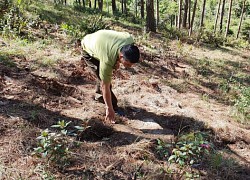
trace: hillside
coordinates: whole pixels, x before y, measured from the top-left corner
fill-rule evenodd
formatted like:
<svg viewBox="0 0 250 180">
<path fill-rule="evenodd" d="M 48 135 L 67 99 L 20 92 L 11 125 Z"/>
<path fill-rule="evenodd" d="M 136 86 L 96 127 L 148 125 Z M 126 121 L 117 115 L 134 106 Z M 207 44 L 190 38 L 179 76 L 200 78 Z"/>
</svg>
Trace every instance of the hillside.
<svg viewBox="0 0 250 180">
<path fill-rule="evenodd" d="M 0 179 L 105 179 L 109 180 L 130 179 L 250 179 L 250 138 L 249 119 L 240 117 L 236 112 L 237 107 L 234 103 L 234 98 L 239 96 L 240 91 L 233 88 L 240 82 L 242 86 L 249 87 L 250 61 L 250 50 L 225 46 L 213 47 L 203 43 L 194 43 L 190 44 L 176 40 L 168 40 L 163 33 L 145 33 L 142 29 L 135 26 L 131 28 L 118 22 L 110 21 L 109 29 L 130 32 L 134 36 L 141 51 L 142 61 L 134 67 L 127 69 L 123 67 L 116 72 L 112 82 L 114 93 L 118 96 L 119 104 L 127 114 L 123 117 L 117 116 L 117 124 L 111 124 L 104 122 L 105 112 L 104 104 L 94 101 L 94 77 L 89 69 L 80 61 L 81 56 L 74 48 L 74 38 L 57 25 L 50 22 L 42 21 L 40 28 L 29 29 L 34 41 L 29 41 L 19 38 L 8 38 L 0 35 L 1 50 L 0 55 L 0 150 Z M 44 130 L 49 129 L 53 133 L 61 132 L 51 126 L 62 120 L 69 123 L 69 130 L 73 130 L 75 126 L 84 127 L 84 131 L 77 132 L 75 136 L 63 134 L 63 140 L 53 142 L 69 148 L 70 152 L 56 158 L 57 162 L 47 158 L 40 158 L 33 153 L 39 142 L 37 138 Z M 195 148 L 195 143 L 202 141 L 209 146 L 208 153 L 202 153 L 194 163 L 183 165 L 167 161 L 177 143 L 186 138 L 191 138 Z M 203 134 L 204 138 L 199 139 L 196 135 Z"/>
</svg>

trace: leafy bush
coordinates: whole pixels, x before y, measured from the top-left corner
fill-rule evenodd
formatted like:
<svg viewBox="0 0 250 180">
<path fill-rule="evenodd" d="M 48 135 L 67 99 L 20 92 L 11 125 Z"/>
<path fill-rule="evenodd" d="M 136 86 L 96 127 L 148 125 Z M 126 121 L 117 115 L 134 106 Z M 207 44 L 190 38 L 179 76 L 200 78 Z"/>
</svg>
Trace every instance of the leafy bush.
<svg viewBox="0 0 250 180">
<path fill-rule="evenodd" d="M 236 107 L 236 111 L 235 114 L 241 122 L 246 123 L 250 123 L 249 121 L 250 117 L 250 87 L 243 87 L 239 89 L 240 91 L 240 92 L 238 96 L 235 100 L 235 102 L 234 106 Z"/>
<path fill-rule="evenodd" d="M 66 129 L 71 122 L 66 122 L 63 120 L 58 122 L 56 125 L 51 126 L 51 127 L 56 128 L 60 130 L 59 132 L 52 132 L 47 129 L 43 131 L 42 131 L 41 135 L 37 138 L 39 140 L 38 147 L 34 149 L 33 155 L 34 154 L 41 158 L 46 158 L 47 161 L 50 162 L 58 164 L 65 164 L 68 158 L 70 151 L 69 149 L 70 145 L 75 141 L 71 138 L 69 138 L 69 135 L 74 136 L 78 135 L 74 133 L 76 131 L 69 131 Z M 76 130 L 81 132 L 85 129 L 83 127 L 75 126 Z"/>
<path fill-rule="evenodd" d="M 248 41 L 244 39 L 240 38 L 238 39 L 234 38 L 236 37 L 231 36 L 227 37 L 227 38 L 225 42 L 225 45 L 228 46 L 241 48 L 245 48 L 245 49 L 250 47 L 250 45 Z"/>
<path fill-rule="evenodd" d="M 24 36 L 29 37 L 29 28 L 33 27 L 37 27 L 39 23 L 40 19 L 37 17 L 34 18 L 30 17 L 29 18 L 25 16 L 23 12 L 24 12 L 23 7 L 20 5 L 10 5 L 6 10 L 0 20 L 0 30 L 3 35 L 10 37 L 20 36 Z"/>
<path fill-rule="evenodd" d="M 203 159 L 205 154 L 209 154 L 210 148 L 211 150 L 211 145 L 206 139 L 207 135 L 201 132 L 193 132 L 188 134 L 180 136 L 177 141 L 173 146 L 169 157 L 169 151 L 167 150 L 171 149 L 169 145 L 167 145 L 160 141 L 158 141 L 158 146 L 157 148 L 159 152 L 163 153 L 165 157 L 168 157 L 168 161 L 171 163 L 176 163 L 180 165 L 181 166 L 188 165 L 192 165 L 196 163 L 200 163 Z"/>
<path fill-rule="evenodd" d="M 214 34 L 211 30 L 205 29 L 204 29 L 200 31 L 196 34 L 197 41 L 198 41 L 216 46 L 223 45 L 225 39 L 224 38 L 221 34 Z"/>
<path fill-rule="evenodd" d="M 61 27 L 61 28 L 65 33 L 70 35 L 74 37 L 78 37 L 81 36 L 81 32 L 79 28 L 79 27 L 73 25 L 69 25 L 65 23 L 62 23 L 60 27 Z"/>
<path fill-rule="evenodd" d="M 103 20 L 102 16 L 98 15 L 96 15 L 92 17 L 94 18 L 85 19 L 78 25 L 71 25 L 66 23 L 62 23 L 60 26 L 60 27 L 65 33 L 74 37 L 78 37 L 79 38 L 83 37 L 85 33 L 87 34 L 95 32 L 102 29 L 106 29 L 108 28 L 108 24 Z"/>
<path fill-rule="evenodd" d="M 242 32 L 241 32 L 244 39 L 249 41 L 250 43 L 250 21 L 249 21 L 245 23 L 244 24 L 242 28 Z"/>
<path fill-rule="evenodd" d="M 108 27 L 108 23 L 104 20 L 102 15 L 96 15 L 91 18 L 85 19 L 85 22 L 82 22 L 80 25 L 80 30 L 82 30 L 86 32 L 87 34 L 95 32 L 102 29 L 107 29 Z"/>
</svg>

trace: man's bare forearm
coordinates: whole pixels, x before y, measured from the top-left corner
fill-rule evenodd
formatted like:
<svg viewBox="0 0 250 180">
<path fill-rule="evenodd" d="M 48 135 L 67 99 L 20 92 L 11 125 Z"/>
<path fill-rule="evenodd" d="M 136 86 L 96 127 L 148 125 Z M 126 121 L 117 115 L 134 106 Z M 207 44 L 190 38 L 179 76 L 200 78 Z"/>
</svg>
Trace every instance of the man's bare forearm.
<svg viewBox="0 0 250 180">
<path fill-rule="evenodd" d="M 111 83 L 106 83 L 102 81 L 102 89 L 103 97 L 105 102 L 106 108 L 110 108 L 114 109 L 113 108 L 111 97 L 110 84 Z"/>
<path fill-rule="evenodd" d="M 108 83 L 102 82 L 102 88 L 103 96 L 106 106 L 106 115 L 105 120 L 110 120 L 108 121 L 114 122 L 115 118 L 115 113 L 113 108 L 111 96 L 110 83 Z"/>
</svg>

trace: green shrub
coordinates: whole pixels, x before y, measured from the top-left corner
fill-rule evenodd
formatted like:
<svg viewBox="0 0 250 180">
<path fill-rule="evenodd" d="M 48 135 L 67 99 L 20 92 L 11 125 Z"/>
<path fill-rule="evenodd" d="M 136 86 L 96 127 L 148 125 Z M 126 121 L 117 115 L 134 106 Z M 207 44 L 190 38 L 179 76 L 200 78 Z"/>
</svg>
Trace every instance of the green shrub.
<svg viewBox="0 0 250 180">
<path fill-rule="evenodd" d="M 181 166 L 188 165 L 192 165 L 196 163 L 200 163 L 204 158 L 204 155 L 209 153 L 211 149 L 211 144 L 205 139 L 207 139 L 207 135 L 201 132 L 193 132 L 188 134 L 180 136 L 177 140 L 177 141 L 170 149 L 170 146 L 165 144 L 161 141 L 158 141 L 158 147 L 157 145 L 158 152 L 162 153 L 165 157 L 168 157 L 168 161 L 171 163 L 176 163 L 180 165 Z M 169 150 L 172 149 L 170 153 L 170 157 L 169 154 Z"/>
<path fill-rule="evenodd" d="M 248 124 L 250 123 L 249 121 L 250 119 L 250 87 L 243 87 L 239 89 L 240 92 L 238 96 L 235 100 L 235 102 L 234 106 L 236 109 L 235 115 L 236 115 L 240 122 Z"/>
<path fill-rule="evenodd" d="M 241 33 L 244 39 L 249 41 L 250 43 L 250 21 L 246 22 L 243 24 L 243 25 Z"/>
<path fill-rule="evenodd" d="M 68 125 L 72 122 L 66 122 L 63 120 L 58 122 L 56 125 L 51 126 L 51 127 L 59 129 L 59 132 L 52 132 L 47 129 L 43 131 L 42 131 L 41 135 L 36 138 L 39 140 L 38 147 L 33 149 L 34 150 L 33 154 L 41 158 L 45 158 L 48 162 L 51 162 L 59 165 L 63 165 L 66 164 L 68 157 L 70 153 L 69 146 L 70 148 L 73 142 L 74 144 L 74 140 L 71 138 L 69 138 L 70 134 L 72 136 L 76 136 L 77 134 L 73 133 L 76 131 L 71 131 L 67 130 Z M 81 132 L 85 129 L 84 128 L 79 126 L 75 126 L 76 130 Z"/>
<path fill-rule="evenodd" d="M 9 37 L 13 37 L 17 36 L 24 37 L 30 39 L 31 39 L 29 29 L 30 28 L 38 27 L 38 26 L 40 19 L 37 17 L 33 18 L 31 17 L 26 17 L 23 12 L 22 7 L 21 5 L 11 5 L 6 10 L 0 20 L 0 30 L 2 35 Z"/>
<path fill-rule="evenodd" d="M 95 32 L 102 29 L 108 29 L 108 23 L 104 20 L 102 15 L 94 15 L 93 17 L 86 19 L 80 24 L 79 28 L 81 31 L 85 31 L 87 34 Z"/>
<path fill-rule="evenodd" d="M 200 31 L 196 34 L 197 38 L 197 42 L 198 41 L 216 46 L 223 45 L 223 44 L 225 40 L 223 36 L 224 35 L 218 34 L 214 34 L 213 31 L 212 31 L 208 29 L 204 29 Z"/>
</svg>

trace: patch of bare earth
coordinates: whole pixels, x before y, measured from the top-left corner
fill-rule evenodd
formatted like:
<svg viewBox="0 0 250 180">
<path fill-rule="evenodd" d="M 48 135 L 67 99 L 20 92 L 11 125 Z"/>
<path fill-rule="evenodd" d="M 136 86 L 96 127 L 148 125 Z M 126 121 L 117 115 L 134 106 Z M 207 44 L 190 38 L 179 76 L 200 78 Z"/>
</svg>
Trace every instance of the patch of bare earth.
<svg viewBox="0 0 250 180">
<path fill-rule="evenodd" d="M 157 139 L 161 139 L 167 142 L 172 142 L 178 134 L 183 132 L 202 131 L 210 132 L 218 146 L 229 150 L 228 156 L 233 157 L 237 163 L 237 167 L 230 176 L 234 179 L 249 179 L 250 146 L 250 130 L 236 123 L 230 114 L 230 107 L 219 103 L 212 99 L 206 101 L 202 99 L 195 85 L 190 85 L 190 89 L 182 93 L 170 87 L 165 82 L 169 80 L 181 81 L 185 78 L 192 75 L 192 67 L 174 56 L 163 54 L 154 57 L 143 50 L 144 61 L 132 69 L 122 69 L 117 72 L 113 82 L 113 89 L 119 100 L 119 104 L 127 114 L 123 117 L 117 116 L 117 124 L 111 125 L 104 122 L 105 111 L 104 105 L 93 100 L 94 92 L 94 77 L 87 68 L 83 68 L 79 55 L 72 55 L 72 62 L 64 59 L 52 67 L 48 68 L 39 68 L 34 71 L 28 68 L 32 60 L 19 57 L 8 57 L 16 63 L 15 67 L 8 67 L 0 62 L 0 89 L 0 169 L 0 178 L 5 179 L 18 178 L 39 179 L 45 177 L 44 172 L 48 171 L 58 179 L 136 179 L 140 176 L 150 179 L 164 179 L 168 178 L 160 170 L 167 167 L 166 163 L 157 155 L 155 148 Z M 62 169 L 49 169 L 42 166 L 42 161 L 34 157 L 31 153 L 37 142 L 36 138 L 41 131 L 55 124 L 59 120 L 72 121 L 74 125 L 90 126 L 79 138 L 81 144 L 73 152 L 69 165 Z M 204 167 L 201 179 L 217 179 L 227 176 L 220 174 L 216 174 Z M 178 178 L 178 173 L 174 178 Z"/>
</svg>

